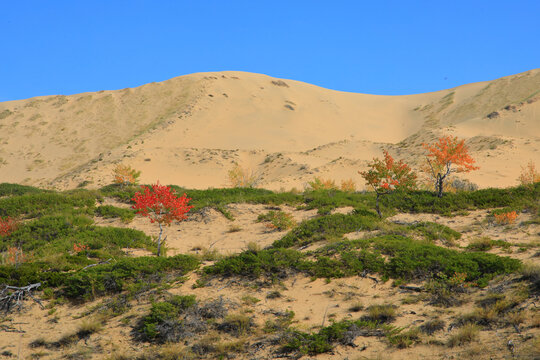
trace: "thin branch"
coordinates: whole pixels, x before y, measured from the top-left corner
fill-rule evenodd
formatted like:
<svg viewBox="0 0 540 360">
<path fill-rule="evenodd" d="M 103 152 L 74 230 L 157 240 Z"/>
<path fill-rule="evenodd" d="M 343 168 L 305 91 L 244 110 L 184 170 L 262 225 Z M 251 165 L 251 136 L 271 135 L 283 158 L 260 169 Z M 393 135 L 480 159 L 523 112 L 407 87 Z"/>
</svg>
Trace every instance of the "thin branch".
<svg viewBox="0 0 540 360">
<path fill-rule="evenodd" d="M 35 283 L 22 287 L 18 287 L 6 285 L 0 292 L 0 311 L 2 310 L 8 313 L 12 308 L 17 307 L 19 311 L 22 307 L 25 296 L 28 296 L 35 302 L 43 309 L 44 307 L 39 299 L 37 299 L 30 293 L 35 289 L 41 286 L 41 283 Z"/>
<path fill-rule="evenodd" d="M 92 264 L 88 265 L 78 271 L 82 271 L 87 269 L 93 267 L 103 264 L 110 264 L 110 261 L 113 259 L 111 258 L 109 259 L 108 260 L 99 262 L 100 263 Z"/>
</svg>

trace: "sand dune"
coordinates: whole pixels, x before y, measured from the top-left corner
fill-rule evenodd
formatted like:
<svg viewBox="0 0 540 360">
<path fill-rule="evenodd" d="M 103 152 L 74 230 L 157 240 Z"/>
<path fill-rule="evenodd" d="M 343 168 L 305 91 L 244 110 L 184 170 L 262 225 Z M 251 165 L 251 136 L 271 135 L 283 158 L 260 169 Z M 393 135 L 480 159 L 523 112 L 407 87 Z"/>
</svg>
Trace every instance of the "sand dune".
<svg viewBox="0 0 540 360">
<path fill-rule="evenodd" d="M 260 186 L 273 189 L 301 188 L 316 175 L 337 180 L 352 178 L 362 188 L 363 182 L 357 174 L 373 156 L 380 156 L 382 147 L 416 166 L 422 161 L 422 142 L 428 142 L 443 134 L 452 134 L 466 139 L 481 169 L 465 176 L 482 187 L 515 185 L 520 166 L 531 160 L 540 161 L 540 68 L 497 80 L 471 84 L 432 93 L 402 96 L 383 96 L 338 92 L 296 81 L 277 79 L 263 75 L 240 72 L 198 73 L 130 89 L 63 96 L 50 96 L 0 103 L 0 182 L 16 182 L 63 189 L 75 187 L 84 182 L 88 188 L 111 183 L 113 166 L 121 162 L 142 171 L 141 180 L 146 183 L 159 181 L 195 188 L 227 186 L 227 172 L 237 163 L 250 168 L 258 175 Z"/>
</svg>

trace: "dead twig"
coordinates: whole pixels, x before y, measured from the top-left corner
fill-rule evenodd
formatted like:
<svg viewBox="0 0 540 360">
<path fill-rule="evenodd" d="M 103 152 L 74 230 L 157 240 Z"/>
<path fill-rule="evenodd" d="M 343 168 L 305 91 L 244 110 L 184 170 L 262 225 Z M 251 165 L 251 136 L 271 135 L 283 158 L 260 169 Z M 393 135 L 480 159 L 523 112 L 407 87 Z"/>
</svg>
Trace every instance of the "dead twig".
<svg viewBox="0 0 540 360">
<path fill-rule="evenodd" d="M 0 311 L 7 313 L 16 306 L 19 310 L 22 308 L 23 302 L 26 296 L 30 297 L 35 302 L 43 309 L 44 307 L 41 302 L 33 296 L 31 292 L 35 289 L 41 286 L 41 283 L 35 283 L 22 287 L 18 287 L 6 285 L 4 287 L 0 292 Z"/>
<path fill-rule="evenodd" d="M 103 264 L 110 264 L 110 261 L 114 259 L 111 258 L 109 259 L 108 260 L 99 262 L 100 263 L 92 264 L 88 265 L 78 271 L 82 271 L 87 269 L 93 267 Z"/>
</svg>

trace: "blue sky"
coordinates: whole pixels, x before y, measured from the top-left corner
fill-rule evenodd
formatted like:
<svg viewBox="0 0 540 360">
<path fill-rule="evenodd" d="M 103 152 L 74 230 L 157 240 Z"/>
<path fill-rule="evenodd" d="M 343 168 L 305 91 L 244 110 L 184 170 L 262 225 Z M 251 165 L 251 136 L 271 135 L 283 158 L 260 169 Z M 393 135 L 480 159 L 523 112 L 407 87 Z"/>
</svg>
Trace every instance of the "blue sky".
<svg viewBox="0 0 540 360">
<path fill-rule="evenodd" d="M 540 1 L 473 1 L 384 1 L 295 1 L 231 0 L 211 1 L 65 0 L 6 1 L 0 1 L 0 35 L 2 50 L 0 54 L 0 102 L 42 95 L 66 94 L 131 87 L 195 72 L 235 70 L 267 74 L 272 76 L 298 80 L 337 90 L 377 94 L 396 95 L 434 91 L 472 82 L 490 80 L 540 67 Z"/>
</svg>

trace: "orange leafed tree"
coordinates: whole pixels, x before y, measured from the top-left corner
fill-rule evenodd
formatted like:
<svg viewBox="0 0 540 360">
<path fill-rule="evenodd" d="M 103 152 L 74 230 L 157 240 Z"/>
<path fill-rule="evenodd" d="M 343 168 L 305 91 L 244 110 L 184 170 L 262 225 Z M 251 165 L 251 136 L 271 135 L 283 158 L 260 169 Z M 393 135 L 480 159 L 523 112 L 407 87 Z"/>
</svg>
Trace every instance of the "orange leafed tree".
<svg viewBox="0 0 540 360">
<path fill-rule="evenodd" d="M 376 210 L 379 216 L 382 217 L 379 205 L 379 200 L 380 196 L 388 194 L 396 190 L 408 190 L 416 188 L 416 175 L 407 164 L 400 160 L 397 163 L 390 154 L 384 149 L 384 161 L 374 157 L 372 162 L 368 164 L 370 170 L 358 173 L 366 180 L 368 185 L 372 187 L 376 193 Z"/>
<path fill-rule="evenodd" d="M 134 169 L 127 165 L 118 164 L 113 171 L 114 183 L 119 184 L 123 186 L 130 185 L 135 185 L 138 183 L 138 179 L 141 173 L 141 172 Z"/>
<path fill-rule="evenodd" d="M 464 141 L 452 136 L 445 136 L 438 139 L 438 142 L 431 144 L 423 144 L 424 148 L 428 151 L 427 158 L 427 172 L 434 181 L 438 197 L 442 197 L 443 192 L 444 182 L 452 172 L 468 172 L 479 169 L 479 167 L 474 166 L 475 161 L 468 153 L 468 149 Z"/>
</svg>

